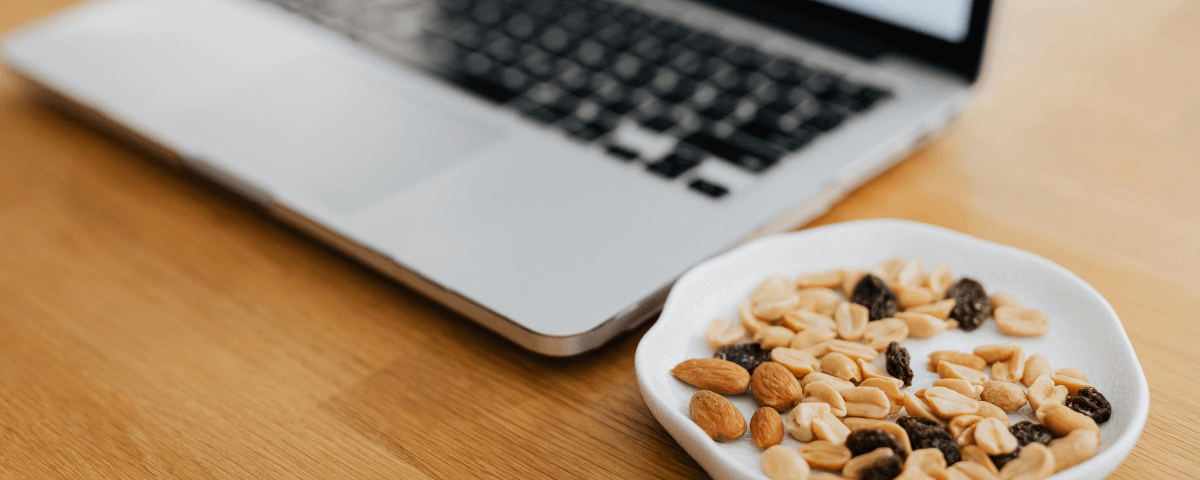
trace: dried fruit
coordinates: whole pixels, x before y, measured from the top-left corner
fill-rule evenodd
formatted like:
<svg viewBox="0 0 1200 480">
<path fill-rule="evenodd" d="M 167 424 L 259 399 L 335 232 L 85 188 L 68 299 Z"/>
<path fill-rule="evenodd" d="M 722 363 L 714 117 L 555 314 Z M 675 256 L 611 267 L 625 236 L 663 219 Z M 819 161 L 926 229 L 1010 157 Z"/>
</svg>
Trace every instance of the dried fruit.
<svg viewBox="0 0 1200 480">
<path fill-rule="evenodd" d="M 671 374 L 682 381 L 702 389 L 709 390 L 722 394 L 731 395 L 744 393 L 749 386 L 750 377 L 744 369 L 735 363 L 724 360 L 709 358 L 685 360 L 671 370 Z"/>
<path fill-rule="evenodd" d="M 891 480 L 899 476 L 902 471 L 902 462 L 900 458 L 892 456 L 880 458 L 859 470 L 858 475 L 859 480 Z"/>
<path fill-rule="evenodd" d="M 1072 395 L 1067 397 L 1064 404 L 1068 407 L 1075 411 L 1088 416 L 1094 420 L 1098 425 L 1109 420 L 1112 412 L 1111 405 L 1104 396 L 1093 387 L 1085 387 L 1080 389 L 1076 395 Z"/>
<path fill-rule="evenodd" d="M 975 280 L 968 278 L 963 278 L 947 290 L 946 296 L 955 300 L 955 306 L 949 317 L 958 321 L 961 329 L 965 331 L 972 331 L 980 326 L 991 311 L 990 301 L 982 286 Z"/>
<path fill-rule="evenodd" d="M 810 469 L 804 458 L 794 449 L 780 445 L 775 445 L 765 450 L 759 460 L 764 473 L 773 480 L 805 480 L 809 478 Z"/>
<path fill-rule="evenodd" d="M 840 470 L 845 464 L 853 456 L 850 450 L 844 445 L 837 445 L 827 441 L 821 440 L 807 443 L 800 447 L 799 451 L 811 467 L 815 468 L 833 470 Z"/>
<path fill-rule="evenodd" d="M 952 465 L 962 458 L 956 441 L 947 429 L 937 422 L 927 419 L 908 416 L 897 419 L 897 423 L 908 433 L 911 446 L 914 451 L 927 448 L 937 448 L 942 453 L 947 465 Z"/>
<path fill-rule="evenodd" d="M 726 442 L 741 437 L 745 432 L 747 427 L 745 419 L 739 410 L 729 400 L 718 394 L 708 390 L 702 390 L 694 394 L 689 405 L 690 415 L 694 422 L 712 439 L 719 442 Z"/>
<path fill-rule="evenodd" d="M 1012 425 L 1009 429 L 1022 448 L 1030 443 L 1041 443 L 1047 445 L 1054 439 L 1053 433 L 1049 429 L 1042 425 L 1028 421 L 1023 421 Z"/>
<path fill-rule="evenodd" d="M 1011 461 L 1016 459 L 1022 449 L 1018 447 L 1018 449 L 1010 453 L 1002 455 L 989 456 L 989 458 L 993 464 L 997 469 L 1003 469 L 1004 466 Z"/>
<path fill-rule="evenodd" d="M 847 437 L 845 445 L 854 456 L 862 455 L 878 448 L 884 447 L 892 449 L 894 453 L 902 459 L 906 457 L 907 452 L 906 448 L 895 436 L 881 429 L 866 429 L 854 431 Z"/>
<path fill-rule="evenodd" d="M 772 408 L 767 407 L 763 407 L 756 411 L 753 415 L 750 422 L 750 428 L 752 439 L 757 446 L 764 449 L 780 444 L 784 435 L 784 427 L 782 418 L 778 412 Z"/>
<path fill-rule="evenodd" d="M 764 350 L 758 343 L 749 343 L 745 344 L 730 345 L 720 348 L 714 354 L 713 358 L 730 361 L 739 365 L 745 369 L 748 373 L 752 372 L 762 363 L 771 360 L 771 354 L 770 350 Z"/>
<path fill-rule="evenodd" d="M 785 412 L 793 408 L 802 398 L 802 388 L 799 382 L 791 372 L 783 366 L 774 362 L 764 362 L 751 374 L 750 385 L 753 396 L 759 405 L 773 408 L 781 412 Z"/>
<path fill-rule="evenodd" d="M 892 342 L 888 344 L 886 352 L 886 369 L 889 374 L 903 381 L 904 386 L 910 386 L 914 375 L 910 365 L 910 357 L 908 351 L 897 342 Z"/>
<path fill-rule="evenodd" d="M 852 302 L 868 308 L 870 321 L 893 317 L 898 310 L 898 298 L 882 279 L 869 273 L 861 278 L 855 287 L 851 297 Z"/>
</svg>

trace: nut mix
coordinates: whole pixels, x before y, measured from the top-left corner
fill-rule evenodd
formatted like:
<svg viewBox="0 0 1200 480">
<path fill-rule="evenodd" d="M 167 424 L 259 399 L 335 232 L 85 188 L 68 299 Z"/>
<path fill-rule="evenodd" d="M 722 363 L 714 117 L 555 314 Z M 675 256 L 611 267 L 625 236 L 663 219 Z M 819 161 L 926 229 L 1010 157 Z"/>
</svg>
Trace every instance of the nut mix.
<svg viewBox="0 0 1200 480">
<path fill-rule="evenodd" d="M 1042 353 L 1027 357 L 1019 343 L 982 345 L 969 352 L 943 350 L 930 353 L 927 368 L 941 377 L 930 387 L 906 393 L 914 378 L 909 352 L 899 343 L 909 338 L 930 338 L 952 328 L 972 332 L 990 318 L 1002 334 L 1018 337 L 1039 336 L 1049 330 L 1049 319 L 1043 312 L 1024 306 L 1005 292 L 989 295 L 977 280 L 955 277 L 945 264 L 926 273 L 921 259 L 896 258 L 865 271 L 848 269 L 806 273 L 797 277 L 775 274 L 763 280 L 737 307 L 738 322 L 716 317 L 708 325 L 704 338 L 715 351 L 713 357 L 685 360 L 670 371 L 677 379 L 698 388 L 689 405 L 691 419 L 713 440 L 724 443 L 742 437 L 749 428 L 752 442 L 762 450 L 761 467 L 771 479 L 846 478 L 876 479 L 909 478 L 1043 478 L 1087 460 L 1098 450 L 1101 424 L 1110 419 L 1113 407 L 1078 368 L 1053 369 Z M 726 396 L 744 395 L 748 392 L 760 406 L 749 421 Z M 1038 422 L 1024 421 L 1011 425 L 1007 414 L 1024 410 L 1028 404 Z M 804 443 L 798 450 L 783 443 L 787 436 Z"/>
</svg>

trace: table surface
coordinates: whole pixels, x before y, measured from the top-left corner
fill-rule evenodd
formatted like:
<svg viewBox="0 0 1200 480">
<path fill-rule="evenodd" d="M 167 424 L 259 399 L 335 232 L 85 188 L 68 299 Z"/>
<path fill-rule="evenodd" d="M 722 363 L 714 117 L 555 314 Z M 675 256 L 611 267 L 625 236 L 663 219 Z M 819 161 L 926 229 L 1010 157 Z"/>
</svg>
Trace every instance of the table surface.
<svg viewBox="0 0 1200 480">
<path fill-rule="evenodd" d="M 271 221 L 220 192 L 188 180 L 144 155 L 35 101 L 31 87 L 0 72 L 0 437 L 0 476 L 7 478 L 441 478 L 474 475 L 509 477 L 703 478 L 704 474 L 656 422 L 639 396 L 632 357 L 644 327 L 582 357 L 558 360 L 531 355 L 446 309 Z M 1119 313 L 1149 380 L 1152 406 L 1145 433 L 1113 478 L 1182 478 L 1200 471 L 1198 426 L 1200 313 L 1200 183 L 1200 28 L 1200 1 L 1119 2 L 1018 0 L 1004 3 L 998 39 L 978 99 L 945 136 L 855 192 L 812 225 L 866 218 L 891 217 L 928 222 L 1031 251 L 1066 266 L 1096 287 Z M 73 0 L 0 0 L 0 33 L 54 12 Z"/>
</svg>

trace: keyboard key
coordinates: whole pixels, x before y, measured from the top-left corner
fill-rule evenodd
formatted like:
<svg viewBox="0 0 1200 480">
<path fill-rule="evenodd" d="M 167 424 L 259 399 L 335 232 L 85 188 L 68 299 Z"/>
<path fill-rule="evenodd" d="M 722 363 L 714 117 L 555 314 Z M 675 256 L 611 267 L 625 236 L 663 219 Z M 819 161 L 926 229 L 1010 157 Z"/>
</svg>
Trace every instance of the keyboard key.
<svg viewBox="0 0 1200 480">
<path fill-rule="evenodd" d="M 743 70 L 756 70 L 760 68 L 770 61 L 770 57 L 754 48 L 738 45 L 722 52 L 719 57 L 732 65 Z"/>
<path fill-rule="evenodd" d="M 671 118 L 662 116 L 657 116 L 641 121 L 642 125 L 651 130 L 658 132 L 665 132 L 673 128 L 676 124 L 675 120 Z"/>
<path fill-rule="evenodd" d="M 532 109 L 526 112 L 527 115 L 535 119 L 548 124 L 553 123 L 564 117 L 564 113 L 548 106 L 543 105 Z"/>
<path fill-rule="evenodd" d="M 701 179 L 696 179 L 689 184 L 689 188 L 696 191 L 713 198 L 720 198 L 728 193 L 728 189 L 720 185 Z"/>
<path fill-rule="evenodd" d="M 711 34 L 702 32 L 698 32 L 685 39 L 684 43 L 690 46 L 697 51 L 709 55 L 717 55 L 730 46 L 729 43 Z"/>
<path fill-rule="evenodd" d="M 719 138 L 707 132 L 698 132 L 690 135 L 681 141 L 707 151 L 718 157 L 754 172 L 761 172 L 778 161 L 786 152 L 780 148 L 757 138 L 738 132 L 732 134 L 725 138 Z"/>
<path fill-rule="evenodd" d="M 704 157 L 703 153 L 689 148 L 681 148 L 661 159 L 647 166 L 648 170 L 667 178 L 675 178 L 701 163 Z"/>
<path fill-rule="evenodd" d="M 634 150 L 624 147 L 615 145 L 606 146 L 606 151 L 610 154 L 618 158 L 625 160 L 633 160 L 637 158 L 639 154 Z"/>
<path fill-rule="evenodd" d="M 829 131 L 838 126 L 846 119 L 846 115 L 830 109 L 825 109 L 804 121 L 803 125 L 807 127 L 822 131 Z"/>
<path fill-rule="evenodd" d="M 561 27 L 551 26 L 546 29 L 538 39 L 538 46 L 546 50 L 560 55 L 567 51 L 571 46 L 572 42 L 572 35 Z"/>
<path fill-rule="evenodd" d="M 535 47 L 525 45 L 522 49 L 522 55 L 519 64 L 522 69 L 529 74 L 534 77 L 544 80 L 552 78 L 557 72 L 556 59 L 548 53 Z"/>
<path fill-rule="evenodd" d="M 463 73 L 451 79 L 457 84 L 496 103 L 505 103 L 518 96 L 522 93 L 521 90 L 508 87 L 500 77 L 495 75 L 476 75 Z"/>
<path fill-rule="evenodd" d="M 534 19 L 528 15 L 523 13 L 517 13 L 510 17 L 505 25 L 505 31 L 510 35 L 515 38 L 523 40 L 528 40 L 534 36 L 538 31 L 538 26 Z"/>
</svg>

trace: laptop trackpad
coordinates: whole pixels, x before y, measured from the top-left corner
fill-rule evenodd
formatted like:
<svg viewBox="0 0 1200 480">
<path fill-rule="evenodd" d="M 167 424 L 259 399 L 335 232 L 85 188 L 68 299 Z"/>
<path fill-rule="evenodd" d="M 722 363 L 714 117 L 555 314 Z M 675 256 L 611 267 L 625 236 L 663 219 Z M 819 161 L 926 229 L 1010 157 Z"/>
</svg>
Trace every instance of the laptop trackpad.
<svg viewBox="0 0 1200 480">
<path fill-rule="evenodd" d="M 301 61 L 268 70 L 245 88 L 220 96 L 175 118 L 180 125 L 210 144 L 199 146 L 220 161 L 245 161 L 253 164 L 270 177 L 270 182 L 315 200 L 336 211 L 347 213 L 360 209 L 439 170 L 445 169 L 468 153 L 502 137 L 502 127 L 454 113 L 407 90 L 399 80 L 383 78 L 345 68 L 343 62 L 329 59 Z"/>
</svg>

